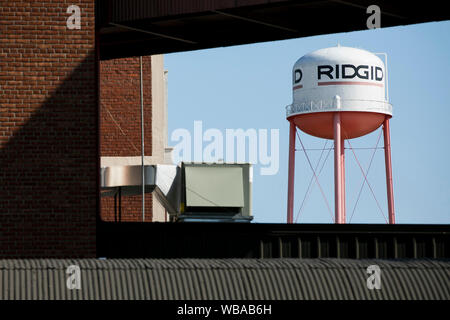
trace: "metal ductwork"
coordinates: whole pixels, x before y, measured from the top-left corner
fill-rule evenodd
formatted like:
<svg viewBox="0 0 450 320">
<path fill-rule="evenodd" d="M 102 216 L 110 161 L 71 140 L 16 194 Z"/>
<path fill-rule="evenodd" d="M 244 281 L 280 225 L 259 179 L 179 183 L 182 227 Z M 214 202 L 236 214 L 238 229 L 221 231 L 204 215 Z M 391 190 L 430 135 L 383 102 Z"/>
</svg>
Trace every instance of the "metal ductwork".
<svg viewBox="0 0 450 320">
<path fill-rule="evenodd" d="M 165 208 L 169 214 L 173 215 L 179 212 L 180 200 L 180 180 L 179 167 L 175 165 L 144 165 L 144 171 L 145 193 L 150 193 L 154 192 L 158 199 Z M 132 165 L 128 166 L 113 166 L 101 168 L 101 197 L 114 196 L 120 191 L 120 195 L 128 196 L 142 194 L 142 166 L 138 165 Z"/>
</svg>

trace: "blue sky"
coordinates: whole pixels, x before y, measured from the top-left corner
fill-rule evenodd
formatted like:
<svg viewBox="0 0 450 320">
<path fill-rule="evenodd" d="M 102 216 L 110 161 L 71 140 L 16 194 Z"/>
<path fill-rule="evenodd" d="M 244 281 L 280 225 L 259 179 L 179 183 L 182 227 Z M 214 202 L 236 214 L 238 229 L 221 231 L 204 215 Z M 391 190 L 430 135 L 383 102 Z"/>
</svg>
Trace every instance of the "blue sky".
<svg viewBox="0 0 450 320">
<path fill-rule="evenodd" d="M 439 22 L 321 36 L 170 54 L 165 55 L 165 68 L 169 71 L 168 92 L 168 103 L 169 145 L 176 145 L 170 139 L 171 133 L 178 128 L 185 128 L 193 134 L 194 120 L 203 120 L 203 129 L 218 128 L 225 136 L 225 129 L 279 129 L 280 168 L 277 174 L 263 176 L 259 174 L 259 165 L 255 166 L 253 190 L 253 213 L 255 222 L 270 222 L 281 223 L 286 221 L 287 174 L 288 154 L 288 123 L 285 117 L 285 106 L 292 102 L 291 71 L 296 60 L 305 54 L 318 49 L 338 45 L 356 47 L 375 52 L 386 52 L 388 57 L 390 101 L 393 105 L 394 117 L 390 120 L 395 204 L 397 223 L 427 223 L 450 224 L 450 125 L 450 21 Z M 347 219 L 354 213 L 351 223 L 386 223 L 367 185 L 365 185 L 356 209 L 353 209 L 363 178 L 351 151 L 346 149 L 346 171 Z M 312 190 L 297 223 L 332 223 L 331 216 L 316 184 Z M 387 218 L 386 189 L 383 149 L 379 149 L 375 154 L 368 178 L 383 212 Z M 304 154 L 297 151 L 296 158 L 295 200 L 294 216 L 295 220 L 312 174 Z M 333 187 L 333 156 L 331 152 L 319 179 L 330 206 L 334 212 Z M 351 140 L 352 147 L 374 147 L 380 131 L 376 131 L 364 137 Z M 306 148 L 323 148 L 325 141 L 300 133 Z M 366 170 L 373 150 L 355 150 L 361 164 Z M 313 166 L 319 158 L 320 151 L 309 151 Z"/>
</svg>

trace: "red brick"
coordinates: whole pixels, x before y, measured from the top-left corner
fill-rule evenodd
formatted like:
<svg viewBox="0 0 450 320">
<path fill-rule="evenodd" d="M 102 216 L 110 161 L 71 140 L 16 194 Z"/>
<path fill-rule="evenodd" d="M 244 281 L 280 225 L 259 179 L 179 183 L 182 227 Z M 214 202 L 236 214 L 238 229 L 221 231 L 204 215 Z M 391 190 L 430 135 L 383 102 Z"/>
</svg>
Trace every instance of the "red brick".
<svg viewBox="0 0 450 320">
<path fill-rule="evenodd" d="M 140 66 L 138 57 L 127 58 L 109 60 L 100 62 L 100 142 L 101 156 L 120 157 L 141 156 L 140 92 Z M 145 135 L 145 154 L 149 157 L 152 153 L 152 132 L 151 121 L 152 117 L 151 92 L 151 57 L 146 55 L 143 59 L 143 78 Z M 142 221 L 142 214 L 141 209 L 142 197 L 138 196 L 123 196 L 121 221 Z M 114 198 L 101 198 L 101 218 L 105 221 L 119 220 L 114 211 Z M 152 215 L 152 195 L 146 195 L 146 221 L 151 221 Z"/>
<path fill-rule="evenodd" d="M 81 0 L 75 3 L 81 7 L 82 30 L 67 30 L 66 25 L 66 8 L 71 3 L 61 0 L 49 0 L 44 2 L 21 0 L 12 0 L 2 3 L 2 17 L 0 25 L 1 43 L 0 47 L 1 69 L 6 71 L 0 76 L 0 201 L 0 258 L 55 257 L 96 257 L 96 220 L 99 203 L 97 183 L 99 147 L 97 141 L 98 132 L 95 60 L 94 0 Z"/>
</svg>

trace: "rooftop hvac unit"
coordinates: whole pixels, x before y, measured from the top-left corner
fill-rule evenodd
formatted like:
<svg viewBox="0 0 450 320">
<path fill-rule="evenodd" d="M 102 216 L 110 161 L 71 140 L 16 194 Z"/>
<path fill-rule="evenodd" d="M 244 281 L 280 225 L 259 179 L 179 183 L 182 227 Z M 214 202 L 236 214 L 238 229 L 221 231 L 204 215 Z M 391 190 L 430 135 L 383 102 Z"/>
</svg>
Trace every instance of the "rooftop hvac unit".
<svg viewBox="0 0 450 320">
<path fill-rule="evenodd" d="M 144 172 L 145 192 L 155 194 L 170 216 L 170 221 L 188 222 L 197 221 L 234 222 L 250 222 L 253 218 L 251 214 L 252 190 L 252 169 L 251 164 L 199 163 L 181 163 L 181 167 L 174 165 L 144 165 Z M 120 196 L 137 195 L 142 193 L 142 166 L 119 166 L 105 167 L 101 169 L 101 178 L 102 196 Z M 119 213 L 121 209 L 119 204 Z"/>
<path fill-rule="evenodd" d="M 181 163 L 181 196 L 180 213 L 174 218 L 178 221 L 207 221 L 230 222 L 249 222 L 254 218 L 251 216 L 252 188 L 252 164 L 204 163 Z"/>
</svg>

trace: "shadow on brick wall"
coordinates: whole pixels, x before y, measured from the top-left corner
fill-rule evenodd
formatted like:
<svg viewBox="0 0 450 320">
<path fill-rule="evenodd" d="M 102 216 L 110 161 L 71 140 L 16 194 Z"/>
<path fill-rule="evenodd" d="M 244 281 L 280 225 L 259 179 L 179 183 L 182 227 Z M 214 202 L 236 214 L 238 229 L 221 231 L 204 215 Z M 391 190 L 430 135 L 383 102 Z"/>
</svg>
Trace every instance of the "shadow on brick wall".
<svg viewBox="0 0 450 320">
<path fill-rule="evenodd" d="M 25 79 L 22 85 L 32 86 L 34 91 L 48 97 L 33 107 L 34 101 L 38 101 L 40 94 L 25 95 L 23 103 L 9 104 L 0 111 L 7 122 L 3 122 L 0 128 L 0 134 L 10 138 L 1 145 L 0 152 L 0 258 L 63 257 L 94 257 L 96 253 L 96 222 L 99 203 L 98 198 L 98 116 L 95 54 L 91 53 L 52 91 L 44 92 L 51 84 L 47 78 L 40 82 Z M 26 120 L 21 124 L 14 121 L 21 116 L 26 116 L 30 113 Z"/>
</svg>

